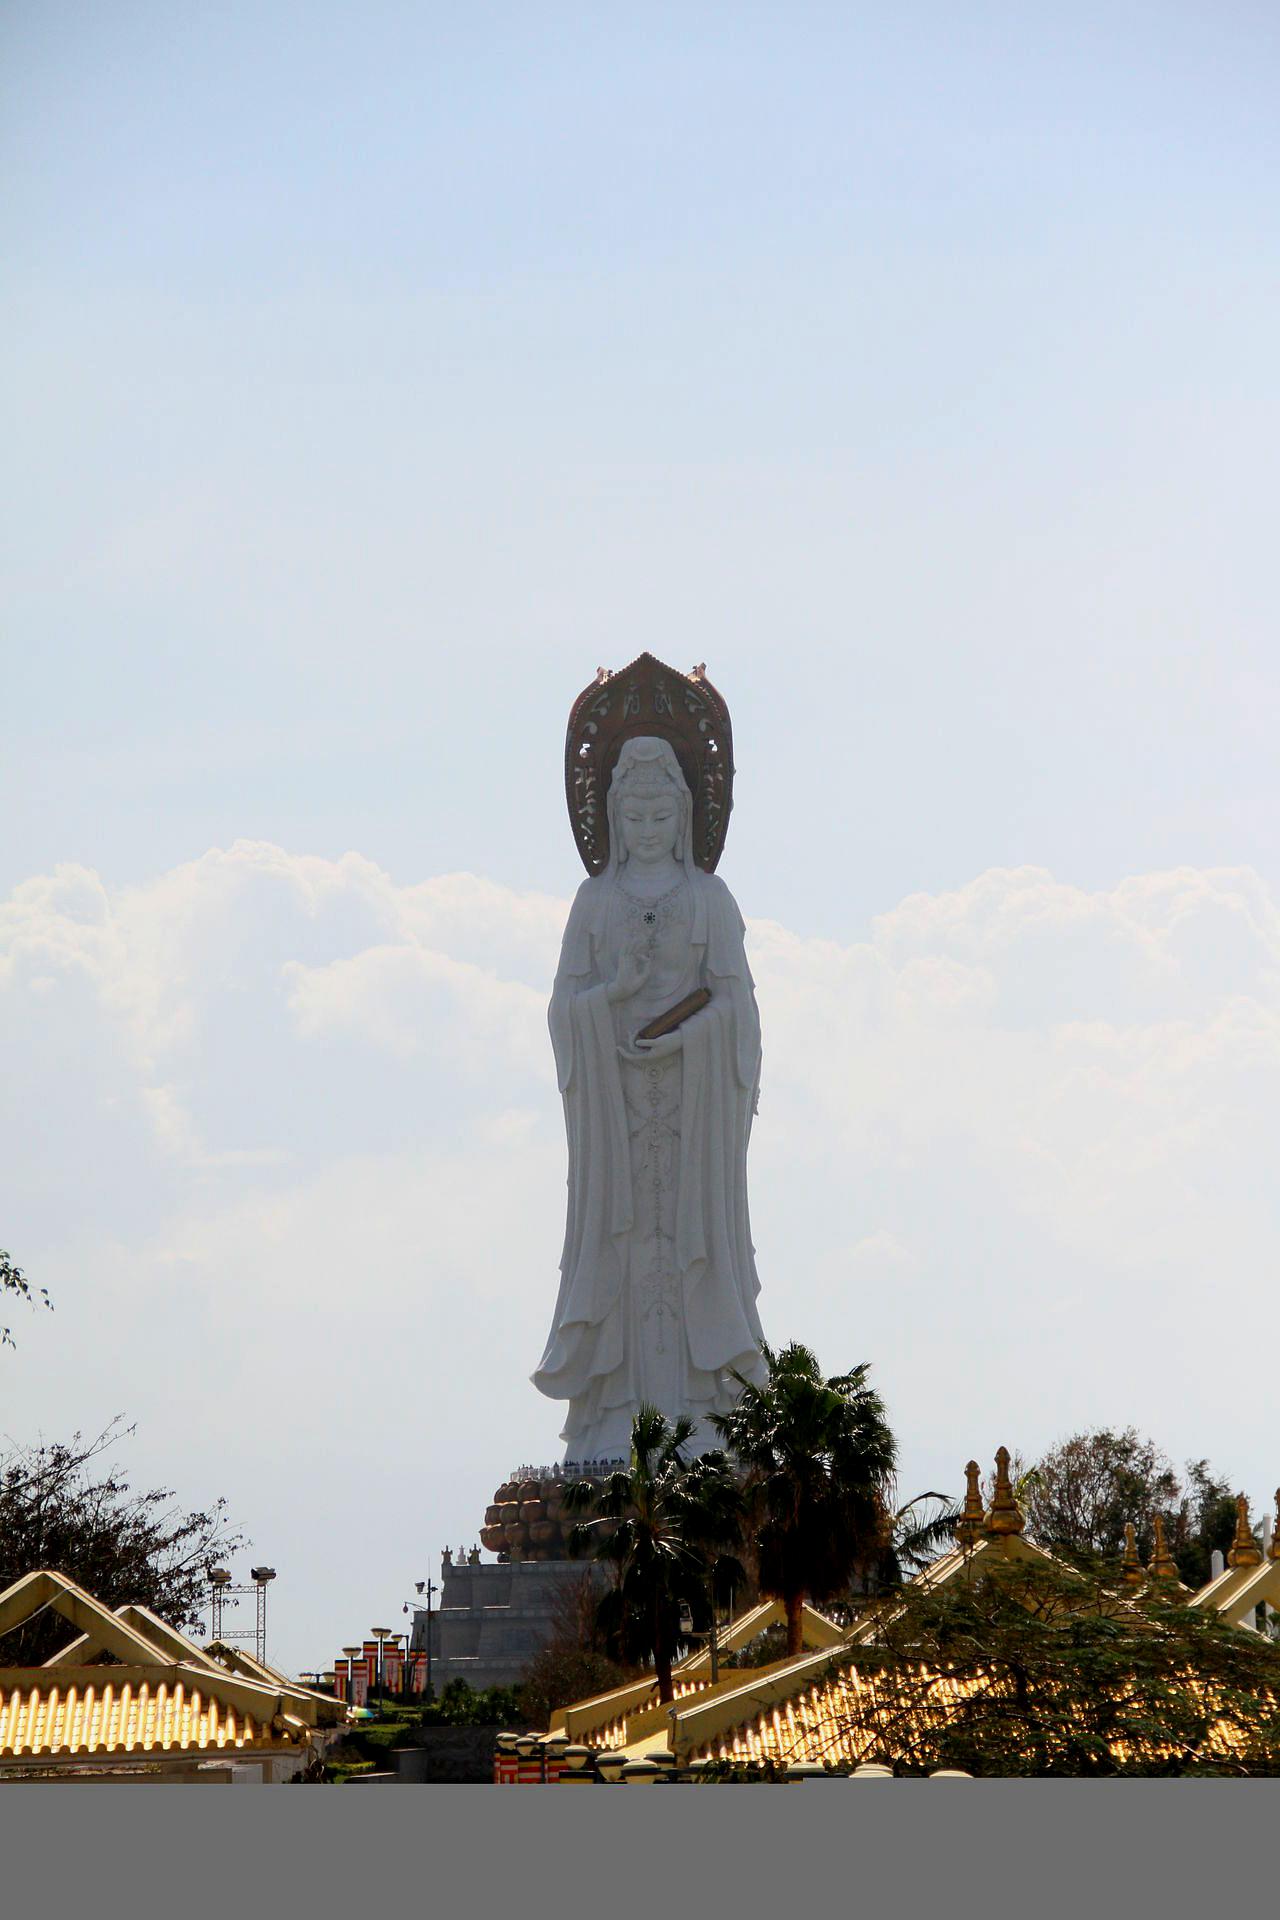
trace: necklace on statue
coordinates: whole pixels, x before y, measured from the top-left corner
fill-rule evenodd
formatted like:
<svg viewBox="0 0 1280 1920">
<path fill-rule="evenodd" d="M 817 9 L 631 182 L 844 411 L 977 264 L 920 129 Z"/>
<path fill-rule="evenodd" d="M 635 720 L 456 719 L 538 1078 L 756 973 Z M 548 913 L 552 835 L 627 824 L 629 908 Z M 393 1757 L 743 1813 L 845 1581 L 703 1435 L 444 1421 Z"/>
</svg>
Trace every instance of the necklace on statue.
<svg viewBox="0 0 1280 1920">
<path fill-rule="evenodd" d="M 670 922 L 676 900 L 682 890 L 684 882 L 682 877 L 667 891 L 653 899 L 647 900 L 631 893 L 619 883 L 618 890 L 627 904 L 628 918 L 634 925 L 637 921 L 644 931 L 643 944 L 650 953 L 655 951 L 660 934 Z"/>
</svg>

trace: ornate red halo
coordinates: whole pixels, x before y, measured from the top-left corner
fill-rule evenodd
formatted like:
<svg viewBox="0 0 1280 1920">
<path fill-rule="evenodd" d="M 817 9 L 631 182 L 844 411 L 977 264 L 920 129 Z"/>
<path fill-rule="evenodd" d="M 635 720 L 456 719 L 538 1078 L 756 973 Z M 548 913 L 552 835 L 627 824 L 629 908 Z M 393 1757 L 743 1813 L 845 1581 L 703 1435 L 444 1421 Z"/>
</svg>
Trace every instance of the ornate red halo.
<svg viewBox="0 0 1280 1920">
<path fill-rule="evenodd" d="M 732 804 L 733 773 L 731 720 L 725 701 L 697 666 L 688 676 L 667 666 L 647 652 L 616 673 L 600 668 L 595 679 L 575 700 L 567 728 L 565 756 L 566 799 L 574 838 L 588 875 L 603 873 L 609 858 L 609 833 L 606 802 L 614 767 L 625 740 L 640 735 L 661 737 L 672 746 L 693 796 L 693 852 L 696 863 L 707 872 L 714 871 L 722 852 Z"/>
</svg>

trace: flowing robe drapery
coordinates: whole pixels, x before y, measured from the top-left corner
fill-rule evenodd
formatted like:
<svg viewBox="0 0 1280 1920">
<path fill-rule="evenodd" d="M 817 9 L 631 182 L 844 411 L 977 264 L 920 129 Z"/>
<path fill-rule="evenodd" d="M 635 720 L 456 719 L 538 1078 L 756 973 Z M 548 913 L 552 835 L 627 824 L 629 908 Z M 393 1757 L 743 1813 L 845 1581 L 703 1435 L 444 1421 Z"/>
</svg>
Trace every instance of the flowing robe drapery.
<svg viewBox="0 0 1280 1920">
<path fill-rule="evenodd" d="M 549 1015 L 568 1141 L 568 1208 L 559 1293 L 547 1349 L 532 1379 L 546 1395 L 571 1402 L 563 1436 L 574 1459 L 607 1457 L 626 1452 L 631 1418 L 642 1399 L 701 1421 L 733 1400 L 735 1389 L 720 1378 L 728 1367 L 752 1376 L 759 1370 L 758 1282 L 749 1225 L 745 1159 L 760 1081 L 760 1024 L 737 905 L 721 879 L 690 868 L 675 937 L 680 968 L 666 972 L 674 999 L 698 984 L 710 989 L 711 1003 L 682 1027 L 682 1049 L 649 1069 L 626 1065 L 617 1052 L 652 1010 L 643 1000 L 610 1004 L 607 992 L 625 936 L 619 908 L 637 905 L 612 873 L 583 882 L 569 915 Z M 660 1122 L 669 1153 L 645 1161 L 645 1138 Z M 649 1272 L 655 1239 L 670 1265 L 670 1276 Z M 642 1095 L 652 1103 L 654 1119 L 637 1118 Z"/>
</svg>

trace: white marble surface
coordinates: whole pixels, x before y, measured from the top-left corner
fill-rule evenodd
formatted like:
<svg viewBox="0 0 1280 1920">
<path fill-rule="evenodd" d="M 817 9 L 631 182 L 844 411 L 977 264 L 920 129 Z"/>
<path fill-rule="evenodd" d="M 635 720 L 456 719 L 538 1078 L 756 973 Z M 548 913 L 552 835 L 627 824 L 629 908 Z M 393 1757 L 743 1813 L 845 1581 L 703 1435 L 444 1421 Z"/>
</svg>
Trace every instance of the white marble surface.
<svg viewBox="0 0 1280 1920">
<path fill-rule="evenodd" d="M 736 1390 L 721 1377 L 728 1366 L 750 1374 L 758 1369 L 757 1281 L 747 1202 L 746 1155 L 759 1086 L 760 1031 L 740 912 L 726 885 L 691 860 L 691 797 L 671 748 L 656 738 L 638 738 L 623 746 L 608 795 L 611 859 L 605 873 L 584 882 L 570 910 L 550 1010 L 550 1024 L 565 1112 L 569 1162 L 567 1222 L 559 1291 L 547 1346 L 533 1380 L 543 1393 L 569 1402 L 563 1437 L 574 1459 L 628 1453 L 631 1418 L 643 1400 L 699 1420 L 701 1444 L 712 1443 L 705 1415 L 730 1403 Z M 711 1002 L 673 1034 L 652 1042 L 637 1041 L 637 1031 L 700 985 L 710 990 Z"/>
</svg>

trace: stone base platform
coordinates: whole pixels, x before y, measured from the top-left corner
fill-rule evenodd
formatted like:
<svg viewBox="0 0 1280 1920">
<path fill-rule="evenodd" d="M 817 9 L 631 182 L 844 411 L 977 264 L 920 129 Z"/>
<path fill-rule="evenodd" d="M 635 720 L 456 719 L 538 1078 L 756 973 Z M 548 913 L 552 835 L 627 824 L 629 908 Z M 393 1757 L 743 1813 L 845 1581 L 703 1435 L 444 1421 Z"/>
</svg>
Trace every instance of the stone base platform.
<svg viewBox="0 0 1280 1920">
<path fill-rule="evenodd" d="M 564 1597 L 594 1573 L 590 1562 L 552 1559 L 501 1563 L 445 1564 L 442 1573 L 441 1605 L 431 1614 L 432 1679 L 437 1698 L 451 1679 L 462 1678 L 474 1689 L 517 1685 L 530 1659 L 550 1640 Z M 413 1618 L 411 1650 L 426 1650 L 427 1610 L 416 1609 Z"/>
</svg>

